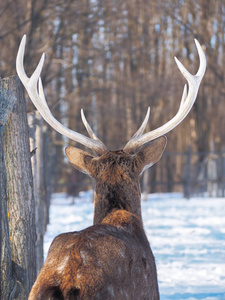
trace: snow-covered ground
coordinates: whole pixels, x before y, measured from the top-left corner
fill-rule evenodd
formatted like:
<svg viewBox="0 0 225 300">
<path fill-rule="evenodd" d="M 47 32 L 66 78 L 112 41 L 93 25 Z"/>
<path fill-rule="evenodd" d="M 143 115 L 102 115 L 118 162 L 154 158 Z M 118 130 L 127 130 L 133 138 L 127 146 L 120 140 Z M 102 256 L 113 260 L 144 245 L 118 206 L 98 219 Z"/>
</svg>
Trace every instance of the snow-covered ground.
<svg viewBox="0 0 225 300">
<path fill-rule="evenodd" d="M 142 203 L 142 213 L 146 232 L 156 259 L 161 300 L 169 300 L 173 299 L 180 300 L 193 300 L 197 299 L 216 300 L 225 300 L 225 199 L 219 198 L 193 198 L 189 200 L 182 199 L 181 195 L 175 194 L 154 194 L 148 196 L 148 200 Z M 60 233 L 71 231 L 80 230 L 92 225 L 93 213 L 92 192 L 80 193 L 80 197 L 75 199 L 75 204 L 71 204 L 71 199 L 67 198 L 63 195 L 53 195 L 50 211 L 50 221 L 45 238 L 45 256 L 53 238 Z"/>
</svg>

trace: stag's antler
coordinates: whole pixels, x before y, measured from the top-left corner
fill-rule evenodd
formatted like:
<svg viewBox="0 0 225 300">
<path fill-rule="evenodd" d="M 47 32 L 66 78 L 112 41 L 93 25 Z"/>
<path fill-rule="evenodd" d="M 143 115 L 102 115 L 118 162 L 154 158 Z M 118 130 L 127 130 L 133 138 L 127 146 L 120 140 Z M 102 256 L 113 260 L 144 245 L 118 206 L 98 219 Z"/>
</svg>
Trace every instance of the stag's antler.
<svg viewBox="0 0 225 300">
<path fill-rule="evenodd" d="M 200 84 L 205 72 L 206 68 L 206 58 L 204 53 L 198 41 L 195 38 L 195 42 L 200 60 L 200 64 L 198 72 L 194 76 L 188 72 L 185 68 L 175 56 L 175 60 L 179 69 L 188 82 L 188 94 L 187 92 L 187 88 L 186 84 L 185 84 L 181 101 L 179 109 L 176 115 L 172 119 L 162 126 L 158 128 L 143 135 L 142 134 L 145 128 L 145 124 L 147 124 L 149 113 L 149 108 L 145 120 L 139 129 L 135 134 L 129 141 L 124 148 L 124 151 L 128 153 L 132 153 L 135 149 L 150 141 L 155 139 L 165 134 L 170 131 L 178 125 L 187 115 L 195 102 Z"/>
<path fill-rule="evenodd" d="M 21 42 L 17 55 L 16 66 L 18 75 L 25 87 L 33 103 L 41 114 L 42 116 L 55 130 L 71 139 L 80 143 L 95 151 L 99 156 L 106 152 L 107 150 L 106 146 L 99 140 L 91 128 L 86 119 L 82 109 L 81 114 L 82 120 L 91 138 L 85 136 L 69 129 L 56 120 L 51 113 L 46 102 L 40 77 L 41 72 L 44 62 L 44 53 L 42 56 L 37 67 L 32 76 L 28 78 L 24 70 L 23 63 L 26 39 L 25 35 Z M 150 141 L 167 133 L 177 126 L 187 115 L 195 102 L 200 84 L 205 72 L 206 66 L 206 57 L 198 41 L 195 38 L 195 42 L 200 60 L 200 64 L 199 69 L 196 75 L 191 75 L 175 56 L 175 60 L 181 72 L 188 82 L 188 94 L 187 91 L 187 87 L 185 84 L 179 109 L 176 115 L 172 119 L 162 126 L 145 134 L 143 134 L 149 118 L 150 113 L 150 109 L 149 107 L 145 118 L 141 126 L 129 141 L 124 148 L 124 152 L 131 153 L 137 148 Z"/>
<path fill-rule="evenodd" d="M 63 125 L 55 119 L 50 111 L 45 98 L 40 76 L 44 62 L 44 52 L 41 58 L 36 69 L 29 79 L 24 70 L 23 63 L 25 48 L 26 40 L 26 36 L 24 35 L 21 41 L 17 56 L 16 62 L 16 66 L 17 72 L 19 77 L 26 89 L 30 98 L 35 106 L 47 123 L 52 126 L 55 130 L 71 139 L 84 145 L 96 152 L 99 155 L 101 155 L 107 151 L 106 147 L 96 136 L 90 126 L 87 122 L 82 111 L 82 120 L 84 120 L 84 124 L 87 129 L 91 139 L 83 135 L 71 130 Z"/>
</svg>

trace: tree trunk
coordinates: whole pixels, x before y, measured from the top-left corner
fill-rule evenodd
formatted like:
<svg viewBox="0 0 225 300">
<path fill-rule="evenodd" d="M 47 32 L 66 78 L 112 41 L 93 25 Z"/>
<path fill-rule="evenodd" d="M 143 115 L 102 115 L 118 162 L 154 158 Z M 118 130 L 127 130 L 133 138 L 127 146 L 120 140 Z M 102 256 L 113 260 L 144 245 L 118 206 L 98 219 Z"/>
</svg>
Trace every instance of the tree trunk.
<svg viewBox="0 0 225 300">
<path fill-rule="evenodd" d="M 3 130 L 0 133 L 0 200 L 1 230 L 1 264 L 0 280 L 1 284 L 0 291 L 0 299 L 7 299 L 10 294 L 13 287 L 14 280 L 12 276 L 12 270 L 11 251 L 9 233 L 9 228 L 7 212 L 7 187 L 6 172 L 4 155 L 3 150 L 4 150 L 3 135 Z"/>
<path fill-rule="evenodd" d="M 36 260 L 35 247 L 36 243 L 35 220 L 35 207 L 33 193 L 33 186 L 30 157 L 29 140 L 26 107 L 24 92 L 22 85 L 17 76 L 5 78 L 2 82 L 3 86 L 13 94 L 16 98 L 16 102 L 12 112 L 4 128 L 2 138 L 0 156 L 1 154 L 1 194 L 2 216 L 2 228 L 3 232 L 2 245 L 1 269 L 2 283 L 1 300 L 15 299 L 27 299 L 29 292 L 36 277 Z"/>
<path fill-rule="evenodd" d="M 36 145 L 37 149 L 36 154 L 37 158 L 36 172 L 34 172 L 34 176 L 36 177 L 37 190 L 36 209 L 36 221 L 37 243 L 37 271 L 39 272 L 42 266 L 43 266 L 43 262 L 44 256 L 43 247 L 45 228 L 44 222 L 45 220 L 44 215 L 45 217 L 44 209 L 45 211 L 44 183 L 43 160 L 43 120 L 39 113 L 40 112 L 36 112 Z"/>
<path fill-rule="evenodd" d="M 36 213 L 36 227 L 37 240 L 36 242 L 37 276 L 40 270 L 43 265 L 43 239 L 44 231 L 41 229 L 43 228 L 44 216 L 43 209 L 44 211 L 44 188 L 43 181 L 44 177 L 43 170 L 43 135 L 42 130 L 43 124 L 43 120 L 38 112 L 34 111 L 28 115 L 28 120 L 30 132 L 30 146 L 32 151 L 34 155 L 32 155 L 31 160 L 32 169 L 33 173 L 33 184 L 34 194 Z"/>
<path fill-rule="evenodd" d="M 43 265 L 44 257 L 44 248 L 43 250 L 44 235 L 46 231 L 47 225 L 49 222 L 49 209 L 51 193 L 52 162 L 52 149 L 49 144 L 50 143 L 48 133 L 44 126 L 42 117 L 38 111 L 34 111 L 28 114 L 28 119 L 30 134 L 31 159 L 32 168 L 33 174 L 33 184 L 34 194 L 36 213 L 36 229 L 37 239 L 36 243 L 37 271 L 37 276 L 40 271 Z M 48 154 L 50 151 L 51 155 Z"/>
</svg>

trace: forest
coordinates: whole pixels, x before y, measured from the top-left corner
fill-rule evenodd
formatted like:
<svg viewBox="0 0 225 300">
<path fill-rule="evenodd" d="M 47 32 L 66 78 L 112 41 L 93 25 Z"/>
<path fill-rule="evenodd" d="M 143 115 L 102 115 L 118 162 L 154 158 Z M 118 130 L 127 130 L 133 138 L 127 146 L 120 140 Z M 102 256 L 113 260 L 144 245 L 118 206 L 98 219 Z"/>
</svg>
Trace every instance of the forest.
<svg viewBox="0 0 225 300">
<path fill-rule="evenodd" d="M 194 174 L 191 181 L 201 178 L 209 166 L 204 163 L 209 161 L 209 152 L 213 159 L 224 151 L 225 143 L 225 120 L 224 115 L 225 73 L 225 3 L 221 0 L 187 0 L 156 1 L 138 0 L 95 0 L 73 1 L 49 0 L 2 0 L 0 4 L 0 39 L 1 43 L 0 60 L 0 78 L 15 75 L 15 59 L 19 43 L 23 35 L 27 34 L 27 42 L 25 58 L 25 68 L 29 76 L 32 74 L 40 58 L 42 52 L 46 52 L 46 59 L 42 75 L 42 79 L 48 104 L 53 115 L 61 122 L 73 130 L 87 135 L 81 120 L 80 111 L 83 107 L 87 119 L 100 139 L 112 150 L 121 149 L 132 136 L 144 119 L 148 106 L 152 107 L 150 121 L 147 126 L 148 131 L 163 125 L 175 115 L 179 107 L 185 81 L 174 61 L 175 55 L 191 73 L 195 74 L 200 64 L 193 38 L 198 38 L 207 56 L 207 70 L 202 82 L 195 105 L 186 119 L 174 130 L 167 135 L 168 141 L 166 153 L 159 166 L 151 171 L 146 183 L 151 191 L 168 191 L 181 189 L 172 182 L 180 183 L 187 172 L 184 161 L 188 161 L 183 154 L 190 150 L 195 154 L 190 158 L 195 167 L 188 171 Z M 43 123 L 43 138 L 48 141 L 41 144 L 47 145 L 42 154 L 43 167 L 48 168 L 48 174 L 51 174 L 53 191 L 66 191 L 71 194 L 91 186 L 91 182 L 70 167 L 64 155 L 64 147 L 73 142 L 61 136 Z M 224 166 L 216 177 L 224 185 Z M 32 115 L 34 108 L 27 96 L 28 114 Z M 225 164 L 223 153 L 221 160 L 215 162 L 221 167 Z M 163 184 L 155 185 L 156 180 Z"/>
</svg>

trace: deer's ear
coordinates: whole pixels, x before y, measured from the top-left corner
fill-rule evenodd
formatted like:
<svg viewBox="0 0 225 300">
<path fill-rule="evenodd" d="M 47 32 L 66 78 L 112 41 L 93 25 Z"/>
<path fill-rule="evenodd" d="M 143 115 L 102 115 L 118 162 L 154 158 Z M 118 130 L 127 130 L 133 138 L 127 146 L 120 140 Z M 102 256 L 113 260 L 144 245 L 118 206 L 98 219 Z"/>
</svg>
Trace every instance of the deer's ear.
<svg viewBox="0 0 225 300">
<path fill-rule="evenodd" d="M 80 149 L 70 146 L 69 146 L 65 148 L 65 152 L 70 162 L 73 166 L 73 167 L 82 172 L 90 175 L 91 167 L 91 163 L 94 156 L 93 156 L 86 152 Z"/>
<path fill-rule="evenodd" d="M 167 139 L 165 135 L 147 143 L 136 152 L 135 155 L 137 157 L 138 165 L 138 169 L 140 174 L 146 169 L 152 166 L 157 162 L 158 162 L 161 157 L 163 153 L 167 143 Z"/>
</svg>

